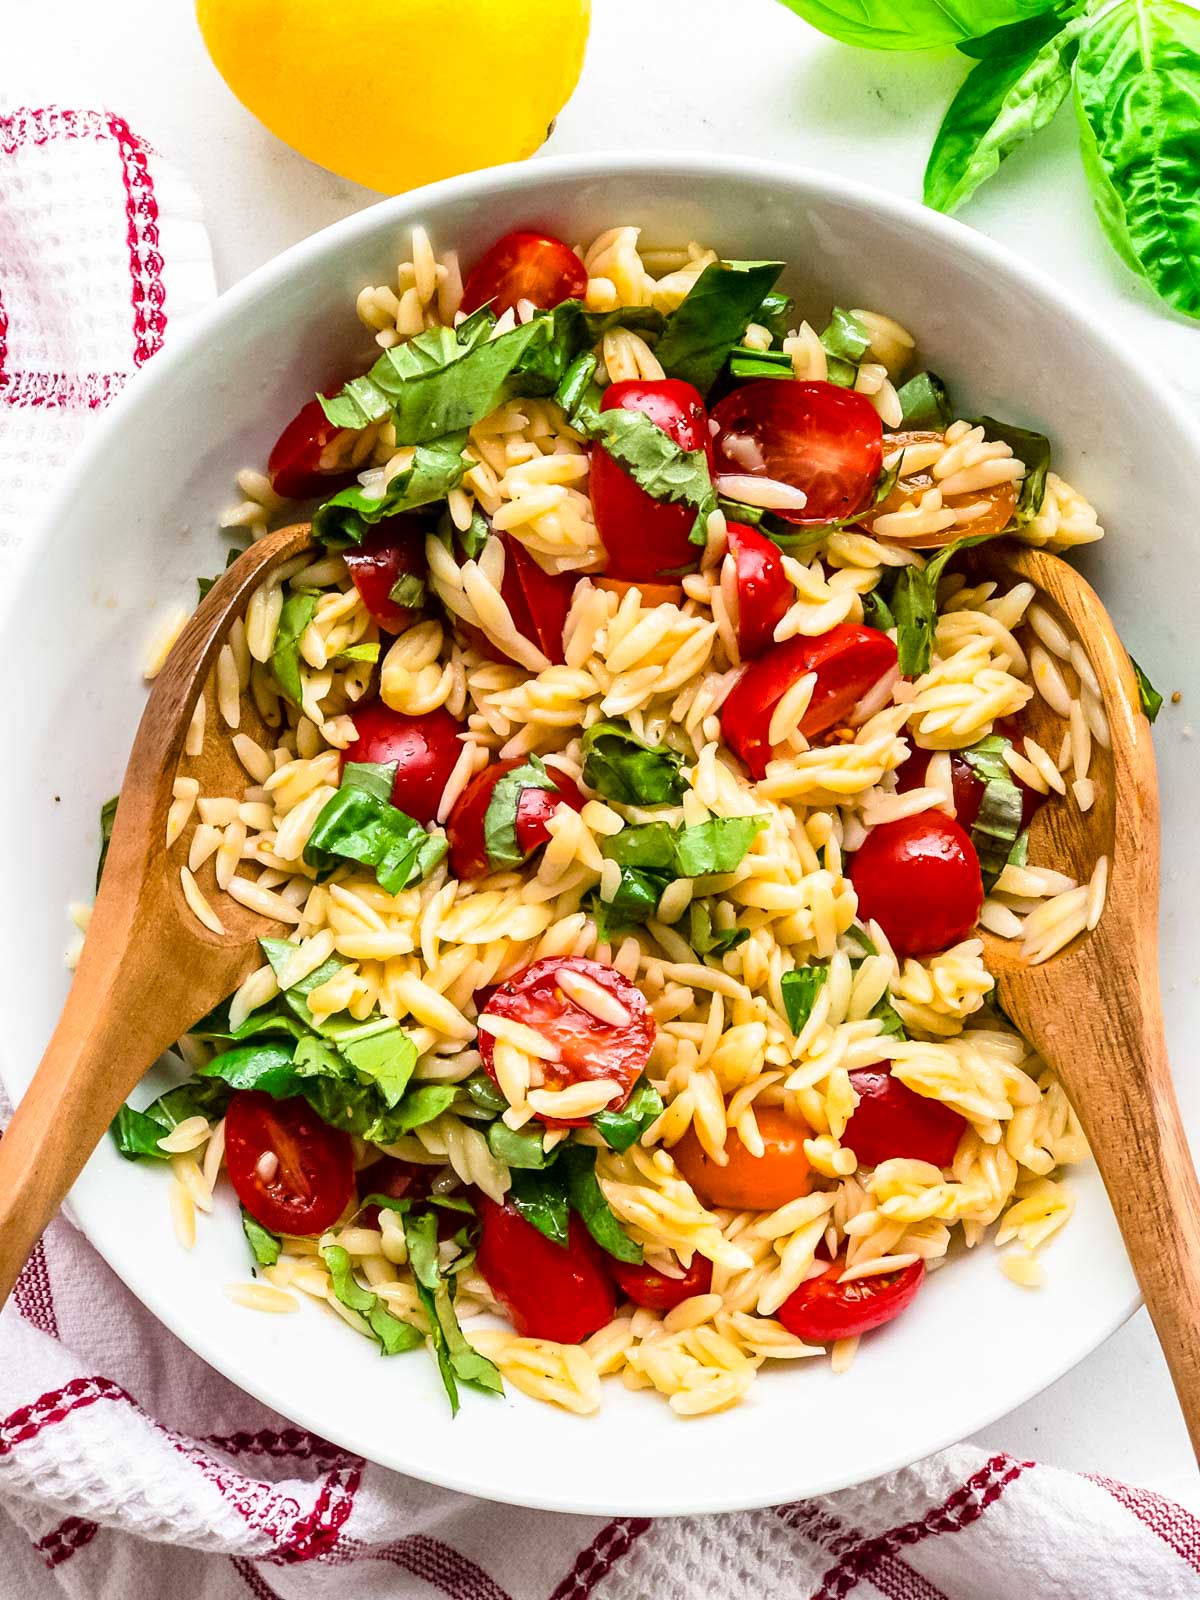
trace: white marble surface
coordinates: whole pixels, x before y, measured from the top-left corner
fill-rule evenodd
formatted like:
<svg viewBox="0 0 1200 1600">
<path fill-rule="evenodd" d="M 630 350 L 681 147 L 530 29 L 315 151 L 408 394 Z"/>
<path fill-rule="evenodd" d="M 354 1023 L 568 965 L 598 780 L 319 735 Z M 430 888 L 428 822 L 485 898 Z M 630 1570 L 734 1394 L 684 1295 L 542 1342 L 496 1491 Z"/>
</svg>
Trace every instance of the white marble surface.
<svg viewBox="0 0 1200 1600">
<path fill-rule="evenodd" d="M 957 55 L 894 56 L 849 50 L 817 36 L 775 0 L 593 0 L 595 16 L 584 80 L 557 124 L 547 152 L 616 148 L 698 148 L 761 154 L 839 172 L 916 197 L 930 138 L 964 67 Z M 292 242 L 376 198 L 295 156 L 260 127 L 231 97 L 204 54 L 187 0 L 6 0 L 6 46 L 0 62 L 0 102 L 106 103 L 188 174 L 204 201 L 220 285 L 224 288 Z M 1087 1361 L 1030 1403 L 977 1436 L 983 1446 L 1151 1486 L 1200 1510 L 1200 1484 L 1157 1345 L 1143 1312 Z M 1093 219 L 1077 159 L 1074 126 L 1067 112 L 1028 149 L 1016 154 L 964 218 L 1046 268 L 1145 351 L 1146 358 L 1200 400 L 1200 330 L 1166 314 L 1112 257 Z"/>
</svg>

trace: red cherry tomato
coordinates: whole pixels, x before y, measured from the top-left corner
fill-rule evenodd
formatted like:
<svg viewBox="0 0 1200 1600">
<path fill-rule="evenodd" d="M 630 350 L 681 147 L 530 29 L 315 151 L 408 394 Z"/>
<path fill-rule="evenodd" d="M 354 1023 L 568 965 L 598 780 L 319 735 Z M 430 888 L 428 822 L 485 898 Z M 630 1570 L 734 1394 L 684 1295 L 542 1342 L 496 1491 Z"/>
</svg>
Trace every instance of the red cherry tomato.
<svg viewBox="0 0 1200 1600">
<path fill-rule="evenodd" d="M 756 780 L 763 777 L 772 752 L 767 740 L 772 713 L 786 690 L 802 676 L 814 671 L 818 678 L 807 710 L 800 724 L 801 734 L 810 739 L 843 721 L 867 692 L 897 662 L 896 646 L 886 634 L 867 626 L 841 624 L 814 639 L 800 636 L 778 643 L 746 668 L 724 703 L 720 714 L 725 740 L 743 760 Z"/>
<path fill-rule="evenodd" d="M 608 1264 L 613 1277 L 624 1296 L 638 1306 L 666 1312 L 693 1296 L 707 1294 L 712 1287 L 712 1263 L 697 1253 L 683 1276 L 672 1278 L 647 1265 L 628 1263 L 612 1258 Z"/>
<path fill-rule="evenodd" d="M 400 516 L 383 520 L 371 529 L 361 545 L 343 551 L 347 568 L 365 606 L 373 619 L 382 630 L 392 634 L 399 634 L 418 619 L 422 606 L 401 606 L 391 599 L 391 592 L 401 577 L 412 576 L 423 580 L 426 570 L 424 535 L 414 518 Z"/>
<path fill-rule="evenodd" d="M 779 546 L 757 530 L 738 523 L 728 523 L 726 539 L 735 564 L 738 615 L 737 630 L 740 654 L 747 660 L 760 655 L 772 645 L 775 628 L 782 619 L 791 601 L 792 589 L 785 575 Z"/>
<path fill-rule="evenodd" d="M 356 1176 L 357 1189 L 361 1198 L 376 1193 L 392 1198 L 425 1199 L 431 1193 L 433 1180 L 440 1170 L 436 1164 L 421 1164 L 394 1157 L 386 1156 L 359 1171 Z M 359 1225 L 366 1227 L 377 1227 L 380 1209 L 376 1204 L 361 1209 L 358 1219 Z"/>
<path fill-rule="evenodd" d="M 562 637 L 578 574 L 547 574 L 518 540 L 505 531 L 500 536 L 506 555 L 501 595 L 520 634 L 538 647 L 553 664 L 563 664 L 565 660 Z M 488 659 L 502 662 L 511 659 L 478 628 L 458 623 L 459 631 Z"/>
<path fill-rule="evenodd" d="M 843 1142 L 854 1151 L 861 1165 L 872 1167 L 887 1159 L 906 1158 L 925 1161 L 942 1168 L 952 1163 L 966 1120 L 949 1106 L 916 1093 L 881 1066 L 853 1070 L 848 1077 L 860 1101 L 847 1124 Z"/>
<path fill-rule="evenodd" d="M 464 285 L 461 308 L 466 313 L 471 313 L 490 301 L 498 315 L 514 307 L 523 299 L 542 309 L 549 309 L 569 299 L 582 299 L 587 292 L 588 274 L 579 257 L 562 241 L 552 236 L 519 229 L 504 236 L 491 246 L 469 273 Z"/>
<path fill-rule="evenodd" d="M 261 1091 L 235 1091 L 225 1118 L 226 1161 L 232 1185 L 245 1209 L 272 1232 L 299 1235 L 318 1235 L 336 1223 L 354 1194 L 354 1161 L 350 1136 L 326 1124 L 303 1098 L 276 1099 Z"/>
<path fill-rule="evenodd" d="M 758 379 L 738 388 L 721 400 L 712 412 L 718 430 L 715 441 L 716 473 L 761 476 L 782 482 L 804 492 L 808 500 L 802 511 L 779 511 L 784 520 L 798 524 L 821 523 L 854 515 L 868 506 L 882 469 L 882 424 L 870 401 L 859 393 L 824 382 L 804 382 L 787 379 Z M 747 454 L 757 463 L 748 468 Z"/>
<path fill-rule="evenodd" d="M 921 956 L 945 949 L 966 938 L 975 925 L 983 900 L 980 866 L 969 836 L 958 822 L 932 810 L 874 827 L 851 861 L 849 874 L 857 893 L 859 918 L 877 921 L 898 956 Z"/>
<path fill-rule="evenodd" d="M 701 1200 L 712 1206 L 733 1209 L 774 1210 L 811 1189 L 810 1166 L 802 1145 L 813 1131 L 777 1107 L 756 1108 L 756 1118 L 765 1149 L 760 1158 L 746 1148 L 735 1131 L 728 1132 L 725 1149 L 727 1163 L 721 1167 L 706 1152 L 691 1128 L 670 1151 L 685 1178 Z"/>
<path fill-rule="evenodd" d="M 353 718 L 358 737 L 344 752 L 344 762 L 386 764 L 397 763 L 391 803 L 422 824 L 434 821 L 441 796 L 461 749 L 458 737 L 463 727 L 442 707 L 424 715 L 410 716 L 392 710 L 379 699 L 354 709 Z"/>
<path fill-rule="evenodd" d="M 475 1201 L 482 1228 L 475 1264 L 496 1298 L 502 1304 L 519 1336 L 578 1344 L 613 1319 L 616 1301 L 605 1254 L 594 1242 L 577 1215 L 571 1214 L 566 1248 L 553 1242 L 523 1218 L 512 1204 L 499 1205 L 480 1193 Z"/>
<path fill-rule="evenodd" d="M 354 472 L 340 467 L 321 467 L 321 456 L 341 430 L 327 420 L 318 400 L 314 399 L 305 405 L 282 432 L 271 451 L 268 461 L 268 476 L 275 492 L 288 498 L 298 499 L 330 494 L 354 480 Z"/>
<path fill-rule="evenodd" d="M 976 821 L 986 785 L 960 750 L 950 752 L 952 785 L 956 819 L 964 829 L 970 830 Z M 925 784 L 929 762 L 933 752 L 916 747 L 897 770 L 897 789 L 904 792 Z M 1012 777 L 1022 795 L 1021 829 L 1027 828 L 1046 797 L 1028 786 L 1014 773 Z M 1002 734 L 1019 747 L 1020 736 L 1015 726 L 995 723 L 995 732 Z"/>
<path fill-rule="evenodd" d="M 878 1327 L 898 1316 L 914 1298 L 923 1281 L 925 1271 L 923 1261 L 917 1261 L 898 1272 L 842 1283 L 837 1281 L 845 1268 L 845 1259 L 839 1259 L 821 1276 L 807 1280 L 779 1307 L 776 1316 L 795 1337 L 814 1343 L 830 1343 L 838 1339 L 854 1337 Z"/>
<path fill-rule="evenodd" d="M 642 993 L 613 966 L 582 957 L 550 957 L 536 961 L 499 986 L 488 1001 L 485 1014 L 511 1019 L 529 1026 L 559 1048 L 560 1060 L 541 1063 L 548 1089 L 586 1080 L 613 1079 L 622 1090 L 607 1107 L 614 1110 L 624 1103 L 647 1062 L 655 1037 L 655 1023 Z M 621 1008 L 625 1020 L 605 1021 L 568 996 L 558 983 L 562 972 L 576 973 L 593 981 Z M 478 1042 L 484 1068 L 494 1078 L 493 1037 L 481 1029 Z M 573 1119 L 569 1125 L 583 1125 Z"/>
<path fill-rule="evenodd" d="M 697 567 L 702 551 L 688 539 L 695 520 L 695 510 L 683 504 L 654 500 L 599 445 L 592 449 L 589 485 L 596 523 L 607 552 L 609 577 L 637 582 L 667 578 Z M 605 391 L 600 410 L 624 409 L 642 411 L 683 450 L 704 450 L 711 466 L 712 442 L 704 400 L 692 386 L 678 379 L 639 380 L 614 382 Z"/>
<path fill-rule="evenodd" d="M 467 880 L 478 878 L 498 869 L 490 860 L 486 845 L 484 823 L 495 787 L 500 778 L 524 763 L 524 758 L 515 758 L 491 764 L 473 777 L 455 804 L 447 823 L 451 869 L 457 878 Z M 573 782 L 555 769 L 548 769 L 557 789 L 522 788 L 518 799 L 515 828 L 517 844 L 527 857 L 547 842 L 549 835 L 546 824 L 563 803 L 580 812 L 587 801 Z"/>
</svg>

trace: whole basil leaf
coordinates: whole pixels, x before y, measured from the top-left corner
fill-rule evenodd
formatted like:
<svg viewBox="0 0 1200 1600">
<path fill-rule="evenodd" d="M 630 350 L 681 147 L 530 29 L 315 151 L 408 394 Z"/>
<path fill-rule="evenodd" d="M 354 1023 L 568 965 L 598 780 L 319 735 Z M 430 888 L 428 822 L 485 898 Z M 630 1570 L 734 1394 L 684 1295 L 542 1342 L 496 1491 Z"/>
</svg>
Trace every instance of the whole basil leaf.
<svg viewBox="0 0 1200 1600">
<path fill-rule="evenodd" d="M 782 0 L 785 4 L 816 28 L 841 42 L 873 49 L 920 50 L 956 44 L 1047 10 L 1046 0 Z"/>
<path fill-rule="evenodd" d="M 487 341 L 496 321 L 495 313 L 485 306 L 454 329 L 435 327 L 392 347 L 379 357 L 366 374 L 348 381 L 335 397 L 316 396 L 327 419 L 337 427 L 357 430 L 388 417 L 404 385 L 419 377 L 445 373 L 447 368 Z"/>
<path fill-rule="evenodd" d="M 1200 198 L 1195 177 L 1200 166 L 1200 13 L 1180 0 L 1119 0 L 1118 4 L 1094 18 L 1081 43 L 1075 74 L 1075 102 L 1080 131 L 1083 162 L 1098 217 L 1117 253 L 1173 307 L 1189 316 L 1200 317 Z"/>
<path fill-rule="evenodd" d="M 783 262 L 717 261 L 706 266 L 677 310 L 670 317 L 654 353 L 668 377 L 687 381 L 705 397 L 720 373 L 733 347 L 738 343 L 783 269 Z"/>
<path fill-rule="evenodd" d="M 1069 19 L 1084 8 L 1083 0 L 1073 0 L 1069 5 L 1062 5 L 1025 20 L 1004 25 L 994 29 L 980 37 L 960 42 L 956 47 L 962 54 L 974 59 L 984 59 L 1024 54 L 1044 43 L 1064 27 Z"/>
<path fill-rule="evenodd" d="M 997 171 L 1002 161 L 1020 144 L 1050 122 L 1070 91 L 1072 66 L 1087 19 L 1080 16 L 1055 29 L 1048 39 L 1028 45 L 1022 53 L 988 58 L 970 72 L 948 108 L 935 139 L 925 171 L 923 199 L 927 205 L 951 213 Z"/>
</svg>

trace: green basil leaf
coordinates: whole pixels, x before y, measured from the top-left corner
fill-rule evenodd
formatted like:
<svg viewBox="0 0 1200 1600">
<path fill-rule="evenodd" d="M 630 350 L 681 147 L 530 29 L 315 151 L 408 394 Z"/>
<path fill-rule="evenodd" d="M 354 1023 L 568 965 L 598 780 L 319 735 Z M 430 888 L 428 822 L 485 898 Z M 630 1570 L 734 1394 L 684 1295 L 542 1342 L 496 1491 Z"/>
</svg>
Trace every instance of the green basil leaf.
<svg viewBox="0 0 1200 1600">
<path fill-rule="evenodd" d="M 388 598 L 394 605 L 414 610 L 420 610 L 426 602 L 427 586 L 424 579 L 414 573 L 405 573 L 399 577 L 389 592 Z"/>
<path fill-rule="evenodd" d="M 258 1266 L 271 1266 L 277 1262 L 281 1252 L 281 1238 L 267 1229 L 242 1205 L 241 1210 L 242 1229 Z"/>
<path fill-rule="evenodd" d="M 483 828 L 486 851 L 490 868 L 494 871 L 522 864 L 528 855 L 517 840 L 516 818 L 522 792 L 527 789 L 538 789 L 558 793 L 558 788 L 538 756 L 532 754 L 527 762 L 505 773 L 495 784 L 486 809 Z"/>
<path fill-rule="evenodd" d="M 380 646 L 378 642 L 347 646 L 339 651 L 333 659 L 339 664 L 355 662 L 363 662 L 374 664 L 378 662 L 380 653 Z"/>
<path fill-rule="evenodd" d="M 678 875 L 690 877 L 728 873 L 735 870 L 750 848 L 756 836 L 768 827 L 768 817 L 757 815 L 737 818 L 714 818 L 702 824 L 684 827 L 678 835 L 675 848 L 675 861 Z"/>
<path fill-rule="evenodd" d="M 1045 497 L 1047 476 L 1051 463 L 1051 445 L 1046 435 L 986 415 L 973 419 L 977 425 L 982 425 L 989 439 L 1002 440 L 1010 445 L 1014 454 L 1026 467 L 1026 475 L 1021 484 L 1014 520 L 1017 526 L 1023 526 L 1033 519 L 1041 509 Z M 949 549 L 963 548 L 963 540 Z"/>
<path fill-rule="evenodd" d="M 1065 26 L 1069 18 L 1084 7 L 1080 0 L 1074 0 L 1071 4 L 1046 11 L 1039 15 L 993 29 L 981 37 L 960 42 L 956 48 L 963 54 L 974 59 L 983 59 L 1024 54 L 1044 43 Z"/>
<path fill-rule="evenodd" d="M 615 720 L 595 723 L 584 732 L 582 743 L 583 760 L 582 773 L 584 783 L 607 799 L 622 804 L 646 808 L 679 804 L 687 786 L 681 775 L 683 757 L 666 746 L 648 746 L 638 739 L 626 721 Z"/>
<path fill-rule="evenodd" d="M 793 1035 L 799 1035 L 810 1016 L 818 995 L 828 977 L 828 964 L 820 963 L 797 968 L 782 974 L 780 981 L 786 1016 Z"/>
<path fill-rule="evenodd" d="M 95 883 L 98 891 L 106 861 L 115 820 L 118 797 L 112 797 L 101 805 L 99 816 L 99 829 L 100 839 Z"/>
<path fill-rule="evenodd" d="M 301 1074 L 296 1069 L 294 1058 L 296 1050 L 307 1041 L 298 1041 L 266 1039 L 256 1043 L 237 1046 L 216 1056 L 198 1070 L 200 1077 L 218 1079 L 234 1090 L 256 1089 L 278 1098 L 286 1098 L 300 1092 Z"/>
<path fill-rule="evenodd" d="M 606 941 L 615 934 L 646 923 L 656 915 L 658 902 L 672 880 L 671 875 L 623 865 L 616 891 L 610 901 L 601 899 L 597 890 L 592 894 L 590 905 L 600 939 Z"/>
<path fill-rule="evenodd" d="M 896 619 L 886 600 L 878 590 L 873 590 L 863 597 L 863 609 L 865 622 L 883 632 L 889 631 L 896 626 Z"/>
<path fill-rule="evenodd" d="M 511 1129 L 499 1117 L 487 1127 L 487 1139 L 490 1151 L 496 1159 L 515 1170 L 540 1170 L 547 1165 L 548 1159 L 543 1142 L 544 1129 L 540 1123 L 528 1123 L 520 1129 Z M 508 1108 L 506 1099 L 500 1111 Z"/>
<path fill-rule="evenodd" d="M 705 267 L 680 305 L 669 318 L 655 353 L 667 376 L 690 383 L 705 397 L 723 368 L 732 348 L 737 345 L 783 268 L 783 262 L 716 261 Z"/>
<path fill-rule="evenodd" d="M 899 670 L 903 676 L 911 678 L 919 676 L 928 670 L 931 658 L 933 634 L 936 621 L 936 592 L 925 572 L 913 566 L 905 566 L 899 571 L 889 602 L 896 626 Z"/>
<path fill-rule="evenodd" d="M 509 1102 L 492 1078 L 484 1070 L 475 1073 L 462 1084 L 473 1103 L 490 1116 L 499 1117 L 508 1108 Z"/>
<path fill-rule="evenodd" d="M 1098 217 L 1117 253 L 1170 305 L 1189 316 L 1200 316 L 1200 205 L 1195 178 L 1200 154 L 1200 13 L 1180 0 L 1123 0 L 1093 18 L 1081 44 L 1075 74 L 1075 100 L 1084 166 Z"/>
<path fill-rule="evenodd" d="M 1006 766 L 1003 775 L 990 778 L 986 781 L 978 812 L 970 830 L 970 837 L 979 859 L 985 894 L 989 893 L 1002 873 L 1022 832 L 1023 794 Z"/>
<path fill-rule="evenodd" d="M 316 595 L 309 593 L 289 592 L 284 600 L 272 650 L 271 671 L 277 685 L 286 698 L 299 708 L 302 701 L 302 686 L 300 674 L 300 640 L 314 616 L 318 602 Z"/>
<path fill-rule="evenodd" d="M 687 939 L 693 950 L 702 957 L 712 954 L 723 956 L 726 952 L 735 948 L 749 938 L 750 930 L 746 928 L 715 927 L 708 902 L 693 900 L 689 907 L 689 925 Z"/>
<path fill-rule="evenodd" d="M 1130 662 L 1133 668 L 1138 687 L 1140 706 L 1149 722 L 1154 723 L 1163 704 L 1163 695 L 1157 691 L 1144 671 L 1131 655 Z"/>
<path fill-rule="evenodd" d="M 946 386 L 941 378 L 931 372 L 919 372 L 898 389 L 897 394 L 902 410 L 900 429 L 914 431 L 943 431 L 954 420 Z"/>
<path fill-rule="evenodd" d="M 622 1152 L 632 1146 L 659 1117 L 663 1109 L 663 1102 L 659 1092 L 643 1074 L 637 1081 L 625 1105 L 619 1110 L 605 1110 L 593 1115 L 592 1124 L 611 1148 Z"/>
<path fill-rule="evenodd" d="M 328 420 L 337 427 L 357 430 L 388 417 L 403 388 L 418 378 L 445 374 L 447 368 L 487 341 L 497 318 L 485 307 L 454 329 L 434 327 L 385 351 L 364 376 L 348 381 L 337 395 L 331 398 L 318 394 L 317 398 Z"/>
<path fill-rule="evenodd" d="M 782 351 L 769 350 L 763 351 L 736 348 L 730 354 L 728 365 L 730 377 L 742 382 L 764 378 L 790 379 L 794 376 L 792 358 Z"/>
<path fill-rule="evenodd" d="M 605 837 L 601 842 L 602 853 L 622 866 L 654 871 L 672 876 L 676 875 L 676 843 L 679 831 L 666 821 L 626 827 L 616 834 Z"/>
<path fill-rule="evenodd" d="M 321 1248 L 321 1255 L 329 1272 L 334 1293 L 339 1301 L 364 1318 L 385 1355 L 392 1355 L 416 1348 L 424 1342 L 420 1331 L 412 1324 L 397 1318 L 374 1291 L 359 1283 L 353 1274 L 350 1256 L 341 1246 L 332 1245 Z"/>
<path fill-rule="evenodd" d="M 350 763 L 345 767 L 338 791 L 327 801 L 314 823 L 302 855 L 306 864 L 317 869 L 320 878 L 329 876 L 343 861 L 352 860 L 371 867 L 380 885 L 391 895 L 425 878 L 443 858 L 448 847 L 444 836 L 428 834 L 422 825 L 390 803 L 396 764 L 384 766 Z"/>
<path fill-rule="evenodd" d="M 816 28 L 841 42 L 868 48 L 911 51 L 957 44 L 1046 10 L 1045 0 L 782 0 L 787 6 Z"/>
<path fill-rule="evenodd" d="M 506 1198 L 528 1223 L 560 1247 L 567 1248 L 569 1235 L 569 1204 L 561 1173 L 556 1162 L 550 1170 L 515 1169 L 512 1173 L 512 1182 Z"/>
<path fill-rule="evenodd" d="M 595 1174 L 596 1150 L 583 1145 L 567 1143 L 559 1146 L 557 1166 L 565 1179 L 566 1193 L 571 1209 L 578 1214 L 597 1244 L 616 1259 L 639 1264 L 643 1258 L 642 1248 L 627 1235 L 609 1206 Z"/>
<path fill-rule="evenodd" d="M 466 530 L 457 528 L 447 512 L 439 522 L 438 536 L 449 549 L 457 543 L 465 559 L 476 560 L 482 552 L 492 532 L 489 520 L 477 504 L 473 504 L 470 524 Z"/>
<path fill-rule="evenodd" d="M 889 995 L 885 993 L 871 1010 L 868 1016 L 880 1020 L 882 1025 L 881 1036 L 901 1038 L 907 1037 L 903 1021 L 890 999 Z"/>
<path fill-rule="evenodd" d="M 980 185 L 995 174 L 1003 160 L 1024 141 L 1049 124 L 1070 91 L 1072 66 L 1087 19 L 1080 16 L 1018 54 L 987 58 L 969 73 L 945 114 L 931 151 L 924 175 L 924 202 L 948 214 L 967 200 Z"/>
<path fill-rule="evenodd" d="M 193 1116 L 203 1115 L 211 1120 L 223 1114 L 229 1098 L 226 1086 L 192 1079 L 165 1092 L 143 1110 L 138 1111 L 127 1105 L 121 1107 L 109 1128 L 120 1155 L 131 1160 L 145 1158 L 166 1161 L 171 1158 L 157 1143 L 181 1122 Z"/>
<path fill-rule="evenodd" d="M 450 490 L 458 486 L 469 464 L 462 453 L 466 443 L 465 430 L 418 445 L 410 466 L 393 476 L 380 496 L 370 496 L 358 483 L 346 488 L 317 508 L 312 521 L 313 536 L 333 549 L 341 549 L 362 543 L 368 527 L 384 519 L 445 499 Z"/>
<path fill-rule="evenodd" d="M 827 356 L 828 380 L 838 386 L 853 387 L 857 377 L 858 367 L 870 344 L 870 334 L 864 324 L 851 312 L 835 305 L 828 325 L 819 337 Z"/>
<path fill-rule="evenodd" d="M 436 1218 L 433 1210 L 418 1214 L 411 1212 L 404 1214 L 404 1227 L 410 1267 L 413 1272 L 418 1294 L 430 1324 L 430 1340 L 453 1416 L 459 1407 L 457 1382 L 461 1381 L 491 1392 L 503 1393 L 503 1383 L 495 1366 L 472 1347 L 462 1333 L 454 1311 L 451 1288 L 440 1270 Z"/>
<path fill-rule="evenodd" d="M 775 289 L 765 296 L 751 319 L 753 323 L 765 328 L 774 338 L 782 340 L 791 331 L 795 302 L 793 297 Z"/>
</svg>

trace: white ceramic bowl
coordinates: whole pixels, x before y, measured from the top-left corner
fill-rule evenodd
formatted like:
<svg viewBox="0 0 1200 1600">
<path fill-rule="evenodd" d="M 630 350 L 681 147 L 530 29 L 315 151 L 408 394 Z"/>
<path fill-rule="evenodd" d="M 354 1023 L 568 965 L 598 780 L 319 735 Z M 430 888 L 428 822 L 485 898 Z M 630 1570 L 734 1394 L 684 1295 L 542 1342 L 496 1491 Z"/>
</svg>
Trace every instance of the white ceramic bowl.
<svg viewBox="0 0 1200 1600">
<path fill-rule="evenodd" d="M 10 700 L 7 768 L 0 793 L 10 912 L 0 923 L 0 967 L 10 975 L 2 1041 L 5 1083 L 14 1098 L 25 1088 L 67 989 L 65 904 L 91 890 L 100 802 L 116 790 L 143 700 L 139 663 L 163 608 L 195 597 L 194 578 L 220 567 L 216 521 L 239 465 L 262 462 L 280 428 L 307 396 L 371 352 L 352 310 L 360 286 L 389 279 L 417 220 L 469 261 L 498 234 L 533 223 L 575 240 L 618 222 L 641 223 L 649 242 L 705 241 L 730 257 L 787 259 L 789 286 L 816 325 L 833 302 L 883 308 L 917 333 L 922 361 L 948 379 L 959 405 L 1046 429 L 1056 444 L 1056 465 L 1098 505 L 1110 535 L 1085 561 L 1131 646 L 1163 688 L 1200 693 L 1194 637 L 1197 540 L 1192 512 L 1200 467 L 1194 424 L 1147 366 L 1038 273 L 984 237 L 934 213 L 834 177 L 736 158 L 621 155 L 549 160 L 469 176 L 375 206 L 298 245 L 229 292 L 146 370 L 98 425 L 62 481 L 3 598 L 7 657 L 30 687 Z M 172 1239 L 162 1169 L 124 1163 L 106 1141 L 74 1189 L 71 1206 L 88 1237 L 153 1312 L 206 1360 L 281 1413 L 366 1457 L 422 1478 L 495 1499 L 572 1511 L 659 1514 L 753 1507 L 863 1481 L 955 1441 L 1024 1401 L 1095 1348 L 1133 1311 L 1137 1293 L 1096 1173 L 1073 1176 L 1077 1214 L 1046 1254 L 1047 1286 L 1031 1293 L 1006 1281 L 990 1244 L 946 1266 L 903 1318 L 866 1341 L 850 1375 L 834 1378 L 825 1362 L 765 1371 L 750 1402 L 729 1413 L 683 1423 L 657 1398 L 608 1384 L 602 1414 L 582 1420 L 511 1394 L 501 1401 L 471 1394 L 452 1423 L 430 1363 L 420 1352 L 388 1363 L 316 1306 L 288 1318 L 263 1317 L 228 1302 L 221 1285 L 247 1275 L 247 1251 L 227 1196 L 187 1256 Z M 1182 713 L 1167 710 L 1158 738 L 1164 806 L 1164 993 L 1174 1058 L 1184 1064 L 1200 1036 L 1200 995 L 1183 932 L 1200 900 L 1200 855 L 1192 838 L 1200 756 L 1180 735 Z M 1180 1079 L 1185 1111 L 1200 1120 L 1200 1081 Z"/>
</svg>

